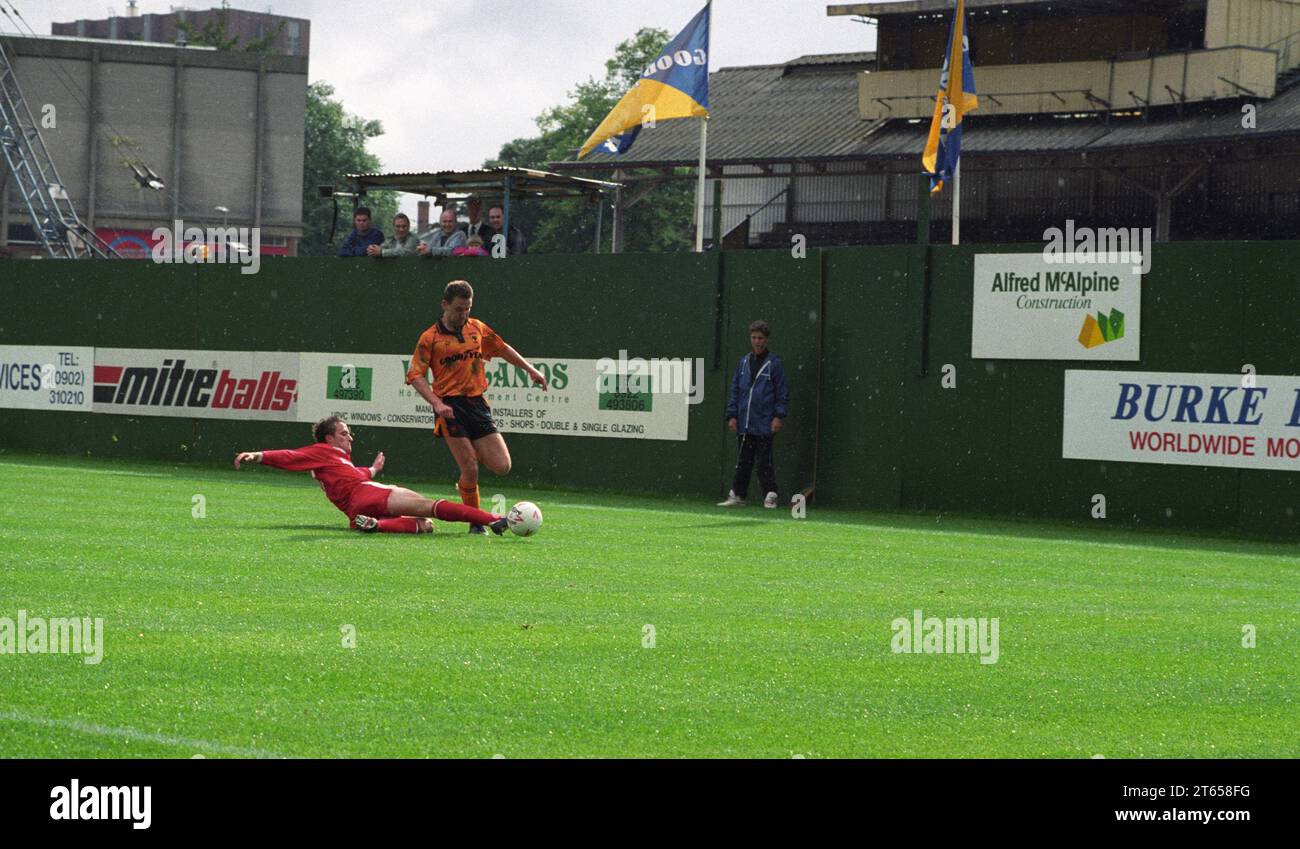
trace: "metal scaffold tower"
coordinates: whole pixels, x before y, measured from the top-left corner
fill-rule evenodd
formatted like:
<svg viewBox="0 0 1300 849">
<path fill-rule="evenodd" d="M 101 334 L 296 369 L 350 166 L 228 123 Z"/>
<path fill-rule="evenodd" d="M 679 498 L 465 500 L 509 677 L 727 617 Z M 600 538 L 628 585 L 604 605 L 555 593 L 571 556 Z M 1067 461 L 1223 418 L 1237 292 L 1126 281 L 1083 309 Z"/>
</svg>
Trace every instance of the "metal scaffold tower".
<svg viewBox="0 0 1300 849">
<path fill-rule="evenodd" d="M 52 161 L 19 85 L 10 59 L 0 42 L 0 149 L 9 173 L 15 180 L 18 193 L 30 217 L 32 226 L 51 258 L 120 258 L 117 253 L 80 220 Z"/>
</svg>

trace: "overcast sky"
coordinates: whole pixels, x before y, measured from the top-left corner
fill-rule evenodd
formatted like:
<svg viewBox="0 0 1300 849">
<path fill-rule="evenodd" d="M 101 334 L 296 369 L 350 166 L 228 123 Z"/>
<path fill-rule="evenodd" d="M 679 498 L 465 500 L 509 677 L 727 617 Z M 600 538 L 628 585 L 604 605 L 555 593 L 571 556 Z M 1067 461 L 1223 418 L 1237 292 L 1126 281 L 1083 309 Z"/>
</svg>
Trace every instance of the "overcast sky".
<svg viewBox="0 0 1300 849">
<path fill-rule="evenodd" d="M 678 33 L 702 6 L 703 0 L 466 0 L 408 0 L 392 3 L 327 0 L 232 0 L 231 6 L 304 18 L 311 22 L 309 79 L 331 83 L 348 111 L 384 123 L 385 135 L 370 144 L 388 172 L 475 168 L 497 154 L 504 142 L 536 133 L 534 118 L 547 107 L 561 103 L 575 84 L 603 73 L 616 45 L 647 25 Z M 827 17 L 827 0 L 714 0 L 711 68 L 781 62 L 806 54 L 874 50 L 874 28 L 845 17 Z M 13 0 L 37 33 L 48 34 L 52 20 L 96 19 L 126 12 L 126 0 Z M 164 13 L 175 5 L 157 0 L 140 0 L 140 13 Z M 218 1 L 183 3 L 193 9 L 219 5 Z"/>
</svg>

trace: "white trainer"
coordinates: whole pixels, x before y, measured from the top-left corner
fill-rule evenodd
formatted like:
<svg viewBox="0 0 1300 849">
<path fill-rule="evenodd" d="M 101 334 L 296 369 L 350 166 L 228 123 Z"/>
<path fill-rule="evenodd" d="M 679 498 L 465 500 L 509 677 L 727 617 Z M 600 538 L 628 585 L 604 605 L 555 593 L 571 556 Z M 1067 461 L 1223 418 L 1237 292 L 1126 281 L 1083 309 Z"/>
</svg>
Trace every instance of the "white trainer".
<svg viewBox="0 0 1300 849">
<path fill-rule="evenodd" d="M 745 503 L 743 499 L 739 498 L 732 489 L 724 501 L 718 503 L 717 506 L 722 507 L 728 507 L 743 506 Z"/>
<path fill-rule="evenodd" d="M 361 515 L 355 516 L 354 524 L 356 529 L 364 533 L 371 533 L 377 530 L 379 524 L 377 520 L 371 517 Z"/>
<path fill-rule="evenodd" d="M 764 500 L 763 507 L 769 509 L 775 509 L 777 505 L 778 496 L 776 492 L 768 492 Z"/>
</svg>

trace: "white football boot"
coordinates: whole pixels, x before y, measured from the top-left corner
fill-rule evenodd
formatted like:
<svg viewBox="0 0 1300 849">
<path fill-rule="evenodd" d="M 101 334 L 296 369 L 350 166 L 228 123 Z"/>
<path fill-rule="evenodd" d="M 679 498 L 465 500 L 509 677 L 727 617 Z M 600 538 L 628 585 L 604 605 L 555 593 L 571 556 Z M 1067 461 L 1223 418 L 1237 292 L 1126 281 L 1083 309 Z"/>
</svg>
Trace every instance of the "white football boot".
<svg viewBox="0 0 1300 849">
<path fill-rule="evenodd" d="M 764 508 L 771 509 L 775 509 L 777 505 L 778 496 L 776 492 L 768 492 L 763 503 Z"/>
<path fill-rule="evenodd" d="M 745 502 L 743 499 L 737 496 L 734 490 L 730 490 L 727 497 L 724 501 L 718 503 L 717 506 L 722 507 L 727 507 L 744 506 Z"/>
</svg>

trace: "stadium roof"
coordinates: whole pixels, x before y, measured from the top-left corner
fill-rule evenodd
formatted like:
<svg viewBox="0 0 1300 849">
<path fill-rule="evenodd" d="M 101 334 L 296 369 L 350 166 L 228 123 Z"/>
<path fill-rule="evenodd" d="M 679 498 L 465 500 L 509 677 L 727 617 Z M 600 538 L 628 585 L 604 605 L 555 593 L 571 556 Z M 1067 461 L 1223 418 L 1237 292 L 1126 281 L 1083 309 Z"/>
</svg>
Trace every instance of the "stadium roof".
<svg viewBox="0 0 1300 849">
<path fill-rule="evenodd" d="M 1178 118 L 1172 107 L 1163 108 L 1164 114 L 1145 120 L 1141 117 L 1112 117 L 1108 124 L 1100 114 L 1083 117 L 1026 116 L 968 119 L 963 136 L 963 153 L 978 155 L 1099 152 L 1148 147 L 1259 139 L 1300 133 L 1300 86 L 1266 103 L 1267 124 L 1261 122 L 1256 130 L 1243 128 L 1240 101 L 1214 104 Z M 882 157 L 919 154 L 928 132 L 928 121 L 914 122 L 897 120 L 875 134 L 865 156 Z"/>
<path fill-rule="evenodd" d="M 859 118 L 857 73 L 875 64 L 874 52 L 799 58 L 792 63 L 719 69 L 710 75 L 709 160 L 755 162 L 853 157 L 861 155 L 874 126 Z M 644 129 L 630 154 L 618 158 L 599 149 L 581 161 L 567 160 L 552 167 L 608 170 L 612 167 L 636 167 L 697 164 L 699 131 L 695 120 L 675 120 Z M 815 62 L 833 56 L 835 61 Z"/>
<path fill-rule="evenodd" d="M 472 195 L 479 194 L 494 197 L 501 197 L 509 178 L 511 198 L 591 198 L 620 187 L 618 183 L 578 177 L 533 169 L 500 166 L 495 168 L 461 171 L 377 174 L 348 174 L 347 179 L 358 187 L 395 190 L 426 196 Z"/>
<path fill-rule="evenodd" d="M 878 2 L 835 4 L 827 7 L 827 16 L 855 16 L 878 18 L 887 16 L 941 13 L 950 13 L 954 5 L 952 0 L 896 0 L 896 2 Z M 1112 11 L 1134 11 L 1134 0 L 966 0 L 966 9 L 997 8 L 1013 9 L 1035 7 L 1051 7 L 1057 9 L 1070 9 L 1085 12 Z M 1187 0 L 1143 0 L 1148 11 L 1159 7 L 1174 8 L 1186 5 Z"/>
<path fill-rule="evenodd" d="M 852 65 L 859 69 L 874 65 L 877 54 L 873 52 L 855 52 L 851 53 L 817 54 L 806 55 L 786 63 L 783 67 L 787 69 L 787 73 L 792 69 L 815 66 L 819 67 L 841 65 Z"/>
<path fill-rule="evenodd" d="M 878 18 L 884 15 L 917 14 L 936 12 L 951 12 L 954 6 L 952 0 L 895 0 L 891 2 L 852 3 L 828 5 L 827 16 L 858 16 Z M 966 5 L 967 10 L 985 7 L 1004 7 L 1045 4 L 1051 0 L 967 0 Z M 1058 0 L 1057 5 L 1064 5 L 1063 0 Z"/>
<path fill-rule="evenodd" d="M 901 119 L 869 122 L 859 116 L 857 73 L 874 60 L 874 54 L 829 54 L 836 59 L 820 64 L 808 56 L 786 64 L 721 69 L 710 76 L 711 103 L 708 156 L 710 167 L 820 161 L 838 161 L 920 155 L 930 122 Z M 976 112 L 966 126 L 962 151 L 978 155 L 1095 151 L 1252 139 L 1300 133 L 1300 88 L 1299 84 L 1260 106 L 1261 119 L 1257 129 L 1242 128 L 1241 100 L 1228 100 L 1187 108 L 1181 117 L 1175 107 L 1160 107 L 1139 118 L 1112 116 L 1108 124 L 1100 113 L 1081 117 L 1033 116 L 980 117 Z M 629 154 L 619 157 L 598 150 L 582 161 L 568 160 L 552 164 L 558 171 L 608 171 L 613 168 L 694 167 L 698 162 L 698 129 L 695 121 L 676 120 L 645 129 Z"/>
</svg>

